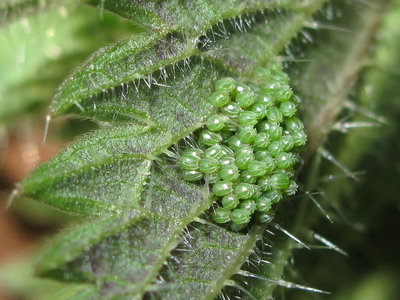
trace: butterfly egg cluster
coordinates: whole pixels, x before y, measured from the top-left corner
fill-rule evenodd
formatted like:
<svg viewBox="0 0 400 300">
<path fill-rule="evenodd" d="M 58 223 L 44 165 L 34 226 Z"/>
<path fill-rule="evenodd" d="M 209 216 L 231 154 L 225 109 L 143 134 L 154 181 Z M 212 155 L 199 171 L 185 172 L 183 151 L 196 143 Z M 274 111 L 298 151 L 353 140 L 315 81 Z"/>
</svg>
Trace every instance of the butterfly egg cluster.
<svg viewBox="0 0 400 300">
<path fill-rule="evenodd" d="M 184 181 L 192 181 L 205 180 L 219 205 L 214 211 L 213 218 L 216 223 L 230 223 L 232 230 L 242 230 L 253 217 L 260 222 L 269 220 L 268 212 L 272 205 L 280 201 L 284 195 L 293 195 L 297 190 L 297 184 L 292 179 L 294 175 L 294 166 L 298 160 L 298 149 L 306 143 L 307 137 L 303 130 L 304 126 L 300 119 L 294 116 L 297 110 L 297 104 L 294 100 L 292 91 L 288 83 L 288 78 L 278 65 L 256 71 L 259 84 L 251 87 L 237 83 L 233 78 L 223 78 L 216 82 L 215 91 L 207 100 L 215 107 L 216 113 L 207 119 L 205 128 L 201 130 L 199 139 L 201 148 L 186 149 L 180 157 L 180 166 L 183 172 Z"/>
</svg>

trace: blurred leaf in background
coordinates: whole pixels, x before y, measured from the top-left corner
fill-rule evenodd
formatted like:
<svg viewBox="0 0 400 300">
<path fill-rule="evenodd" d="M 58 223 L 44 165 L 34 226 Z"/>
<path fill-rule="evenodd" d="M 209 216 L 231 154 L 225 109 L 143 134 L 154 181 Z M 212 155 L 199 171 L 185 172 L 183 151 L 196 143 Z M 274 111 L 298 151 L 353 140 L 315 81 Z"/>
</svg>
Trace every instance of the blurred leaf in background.
<svg viewBox="0 0 400 300">
<path fill-rule="evenodd" d="M 73 0 L 72 4 L 61 6 L 20 20 L 0 28 L 0 67 L 1 71 L 0 76 L 0 123 L 12 122 L 16 117 L 20 118 L 25 112 L 36 112 L 38 107 L 42 108 L 47 106 L 57 87 L 67 75 L 94 51 L 133 33 L 141 31 L 140 27 L 131 24 L 109 14 L 100 14 L 97 9 L 76 4 Z"/>
<path fill-rule="evenodd" d="M 98 9 L 82 5 L 75 1 L 61 1 L 56 5 L 41 7 L 38 14 L 32 8 L 30 15 L 21 10 L 9 24 L 2 23 L 0 27 L 0 198 L 1 202 L 0 219 L 0 300 L 5 290 L 10 295 L 31 299 L 62 299 L 62 284 L 52 281 L 33 278 L 34 254 L 38 244 L 42 244 L 43 237 L 76 219 L 26 198 L 21 199 L 5 211 L 3 208 L 8 206 L 7 198 L 14 187 L 14 183 L 19 181 L 40 161 L 46 160 L 53 155 L 74 136 L 95 127 L 91 122 L 79 120 L 57 121 L 52 123 L 46 145 L 41 145 L 48 105 L 57 87 L 67 75 L 97 49 L 141 31 L 140 27 L 124 21 L 110 14 L 100 13 Z M 4 21 L 2 14 L 0 19 Z"/>
<path fill-rule="evenodd" d="M 347 129 L 342 127 L 338 132 L 331 134 L 329 145 L 335 149 L 334 156 L 347 168 L 356 172 L 359 182 L 338 173 L 337 167 L 325 167 L 325 183 L 321 188 L 323 198 L 341 214 L 342 221 L 333 225 L 321 219 L 315 227 L 317 231 L 321 232 L 348 253 L 347 257 L 316 250 L 312 256 L 294 252 L 295 273 L 306 282 L 310 282 L 326 290 L 334 292 L 334 299 L 396 300 L 400 297 L 400 222 L 400 205 L 399 190 L 400 168 L 400 96 L 399 92 L 400 74 L 400 0 L 392 1 L 377 38 L 372 57 L 349 99 L 348 107 L 352 107 L 352 103 L 359 103 L 351 122 L 347 122 L 348 116 L 343 116 L 341 124 L 355 125 Z M 312 296 L 289 292 L 288 299 L 314 299 Z"/>
</svg>

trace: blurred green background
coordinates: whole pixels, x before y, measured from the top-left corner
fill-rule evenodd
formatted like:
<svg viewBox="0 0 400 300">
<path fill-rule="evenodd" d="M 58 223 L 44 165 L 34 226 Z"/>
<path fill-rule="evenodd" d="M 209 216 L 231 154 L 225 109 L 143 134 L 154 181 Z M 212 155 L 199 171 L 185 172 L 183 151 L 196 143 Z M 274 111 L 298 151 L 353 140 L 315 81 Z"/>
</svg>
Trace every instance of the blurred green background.
<svg viewBox="0 0 400 300">
<path fill-rule="evenodd" d="M 122 21 L 116 17 L 73 2 L 69 5 L 58 6 L 17 20 L 0 28 L 0 192 L 2 208 L 0 215 L 0 299 L 63 299 L 72 292 L 62 284 L 47 280 L 36 279 L 32 276 L 34 263 L 43 242 L 62 227 L 77 220 L 27 199 L 21 199 L 11 203 L 7 200 L 16 183 L 24 178 L 29 170 L 40 161 L 46 160 L 75 136 L 97 126 L 88 121 L 76 120 L 62 120 L 52 121 L 45 146 L 41 142 L 44 130 L 47 107 L 57 87 L 67 75 L 97 49 L 142 30 L 138 26 Z M 338 174 L 337 169 L 327 166 L 322 169 L 327 179 L 323 186 L 324 198 L 333 204 L 337 203 L 339 213 L 343 215 L 343 222 L 332 224 L 323 219 L 315 227 L 328 238 L 347 252 L 348 257 L 324 250 L 314 250 L 308 253 L 303 250 L 295 251 L 293 257 L 293 266 L 290 270 L 300 283 L 333 292 L 331 296 L 279 289 L 276 295 L 278 299 L 326 299 L 383 300 L 400 299 L 400 84 L 400 1 L 393 0 L 386 14 L 368 65 L 361 73 L 356 86 L 349 97 L 367 111 L 385 119 L 380 127 L 350 129 L 346 134 L 332 134 L 329 149 L 342 164 L 352 171 L 360 171 L 359 182 Z"/>
</svg>

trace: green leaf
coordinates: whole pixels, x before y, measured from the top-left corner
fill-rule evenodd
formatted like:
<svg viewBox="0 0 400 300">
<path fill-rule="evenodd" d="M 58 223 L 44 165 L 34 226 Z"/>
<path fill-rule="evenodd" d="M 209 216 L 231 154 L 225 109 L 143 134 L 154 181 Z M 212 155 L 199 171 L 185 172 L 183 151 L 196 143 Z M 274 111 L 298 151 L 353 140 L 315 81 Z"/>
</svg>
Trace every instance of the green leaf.
<svg viewBox="0 0 400 300">
<path fill-rule="evenodd" d="M 174 133 L 183 130 L 188 133 L 199 127 L 199 124 L 209 115 L 212 110 L 212 106 L 205 100 L 212 90 L 214 80 L 217 78 L 219 73 L 216 67 L 207 62 L 199 63 L 199 59 L 187 62 L 191 64 L 191 70 L 183 64 L 181 64 L 165 69 L 166 74 L 169 74 L 168 78 L 159 85 L 150 79 L 148 84 L 153 83 L 149 88 L 143 81 L 126 84 L 116 88 L 113 92 L 106 92 L 80 103 L 83 110 L 76 106 L 71 107 L 69 113 L 92 118 L 96 120 L 112 122 L 124 122 L 135 123 L 142 126 L 156 126 L 170 130 Z M 180 134 L 180 139 L 184 136 Z"/>
<path fill-rule="evenodd" d="M 226 25 L 216 25 L 226 19 L 236 17 L 245 12 L 249 12 L 264 8 L 256 1 L 247 5 L 240 5 L 231 11 L 228 7 L 224 12 L 223 7 L 217 10 L 222 19 L 201 19 L 205 27 L 197 32 L 189 33 L 182 33 L 173 29 L 167 29 L 139 34 L 98 51 L 79 69 L 63 83 L 54 98 L 50 110 L 51 114 L 57 116 L 73 112 L 87 116 L 86 107 L 90 102 L 89 116 L 95 115 L 93 111 L 97 109 L 96 103 L 99 98 L 118 97 L 123 100 L 127 88 L 139 85 L 151 87 L 152 83 L 164 85 L 169 83 L 160 82 L 168 76 L 173 76 L 175 70 L 179 67 L 178 63 L 187 64 L 190 57 L 199 56 L 208 48 L 207 41 L 210 37 L 222 35 L 214 32 L 220 31 L 225 32 Z M 265 21 L 267 17 L 261 15 L 253 20 L 249 18 L 230 19 L 232 23 L 239 22 L 232 28 L 228 29 L 233 32 L 233 36 L 224 43 L 225 39 L 217 39 L 215 45 L 212 44 L 209 56 L 217 60 L 224 60 L 224 66 L 228 67 L 232 61 L 240 62 L 235 71 L 239 72 L 243 66 L 254 67 L 255 62 L 244 59 L 250 54 L 244 46 L 250 41 L 256 50 L 253 54 L 255 60 L 259 63 L 274 55 L 284 48 L 290 39 L 296 35 L 307 18 L 323 4 L 324 0 L 314 0 L 309 4 L 303 7 L 303 11 L 297 11 L 292 18 L 271 20 L 271 25 L 266 26 Z M 121 111 L 113 114 L 122 118 L 145 118 L 145 116 L 135 116 L 135 108 L 131 107 Z M 183 16 L 190 11 L 173 2 L 165 1 L 167 6 L 171 5 L 175 10 L 174 15 Z M 99 118 L 109 119 L 108 114 L 100 107 Z M 252 25 L 260 24 L 245 34 L 241 32 Z M 205 45 L 201 45 L 204 32 L 206 39 Z M 116 104 L 110 104 L 109 107 L 112 111 Z M 204 1 L 195 1 L 196 5 Z M 233 57 L 242 57 L 238 61 Z M 188 24 L 185 19 L 182 24 Z M 224 49 L 230 49 L 226 54 Z M 235 29 L 240 31 L 235 34 Z"/>
<path fill-rule="evenodd" d="M 73 144 L 49 162 L 40 166 L 22 183 L 21 188 L 26 196 L 42 200 L 45 203 L 74 214 L 85 215 L 97 215 L 114 211 L 118 207 L 131 206 L 140 195 L 144 183 L 147 177 L 152 160 L 166 149 L 171 143 L 171 136 L 168 132 L 157 129 L 139 128 L 132 126 L 116 126 L 105 130 L 95 131 Z"/>
<path fill-rule="evenodd" d="M 187 183 L 181 179 L 179 174 L 169 167 L 165 168 L 156 166 L 153 171 L 147 187 L 135 208 L 124 208 L 111 215 L 77 227 L 61 235 L 51 243 L 44 253 L 37 270 L 38 274 L 68 281 L 83 281 L 95 283 L 100 283 L 101 293 L 104 297 L 108 297 L 130 293 L 137 295 L 152 289 L 151 283 L 155 280 L 165 261 L 169 256 L 171 251 L 178 245 L 181 239 L 180 235 L 186 226 L 207 209 L 213 202 L 198 187 Z"/>
<path fill-rule="evenodd" d="M 302 29 L 307 21 L 311 18 L 312 14 L 319 10 L 325 1 L 323 0 L 316 0 L 311 1 L 300 10 L 289 10 L 277 13 L 274 9 L 255 16 L 254 24 L 248 32 L 244 33 L 239 30 L 231 33 L 229 39 L 225 38 L 220 38 L 216 40 L 215 45 L 212 45 L 205 55 L 210 57 L 229 68 L 232 71 L 238 73 L 241 78 L 245 79 L 251 78 L 253 72 L 256 66 L 260 65 L 264 65 L 282 51 L 294 37 L 296 37 Z M 233 27 L 246 26 L 234 23 Z M 251 50 L 248 49 L 251 44 Z M 240 29 L 245 30 L 246 28 Z"/>
<path fill-rule="evenodd" d="M 261 233 L 265 230 L 265 226 L 254 226 L 248 234 L 244 235 L 226 230 L 211 224 L 196 225 L 196 229 L 185 235 L 187 241 L 179 247 L 174 253 L 172 258 L 161 274 L 164 280 L 159 285 L 154 293 L 158 299 L 176 299 L 178 294 L 180 299 L 215 299 L 221 291 L 224 286 L 235 284 L 230 280 L 232 276 L 239 272 L 241 267 L 248 258 L 249 254 L 253 251 L 257 241 L 261 240 Z"/>
<path fill-rule="evenodd" d="M 147 75 L 164 66 L 183 59 L 193 54 L 194 48 L 193 43 L 186 43 L 185 39 L 177 34 L 143 33 L 135 35 L 133 37 L 109 47 L 103 49 L 90 58 L 84 65 L 63 84 L 54 99 L 51 108 L 52 113 L 56 115 L 65 114 L 74 105 L 80 106 L 81 99 L 89 98 L 101 92 L 124 83 L 145 77 L 147 80 Z"/>
</svg>

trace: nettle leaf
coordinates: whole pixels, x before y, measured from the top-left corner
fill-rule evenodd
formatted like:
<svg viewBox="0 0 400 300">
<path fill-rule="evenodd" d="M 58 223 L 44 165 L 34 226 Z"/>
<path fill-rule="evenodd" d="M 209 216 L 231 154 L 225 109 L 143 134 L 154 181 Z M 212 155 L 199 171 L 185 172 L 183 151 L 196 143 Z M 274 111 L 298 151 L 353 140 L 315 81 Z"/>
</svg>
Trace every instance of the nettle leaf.
<svg viewBox="0 0 400 300">
<path fill-rule="evenodd" d="M 242 31 L 250 28 L 252 22 L 262 23 L 264 28 L 270 28 L 263 32 L 254 31 L 258 39 L 267 38 L 267 34 L 284 32 L 283 39 L 279 39 L 280 43 L 274 42 L 268 44 L 268 51 L 258 48 L 263 57 L 274 54 L 270 45 L 275 45 L 275 54 L 294 36 L 302 26 L 305 19 L 303 13 L 308 17 L 325 1 L 319 0 L 314 0 L 311 4 L 305 5 L 302 12 L 293 21 L 282 18 L 281 22 L 272 21 L 273 26 L 266 26 L 265 22 L 269 17 L 263 16 L 257 20 L 249 16 L 242 18 L 242 14 L 270 7 L 276 7 L 278 2 L 280 8 L 290 6 L 279 1 L 271 4 L 264 1 L 251 1 L 247 4 L 236 1 L 227 3 L 226 7 L 215 4 L 211 5 L 219 8 L 214 10 L 210 8 L 208 2 L 200 1 L 193 1 L 192 6 L 188 3 L 182 4 L 178 1 L 148 2 L 142 3 L 106 1 L 103 5 L 114 7 L 119 11 L 131 11 L 139 5 L 143 5 L 147 9 L 151 7 L 164 17 L 173 16 L 175 21 L 181 22 L 182 26 L 161 29 L 156 31 L 142 33 L 102 49 L 92 56 L 85 64 L 63 83 L 54 98 L 50 110 L 51 114 L 56 116 L 70 113 L 75 105 L 84 113 L 86 102 L 102 93 L 112 93 L 114 88 L 136 80 L 140 83 L 140 79 L 148 86 L 159 81 L 152 73 L 160 69 L 159 79 L 165 77 L 165 67 L 170 66 L 196 55 L 204 51 L 211 36 L 215 37 L 229 35 L 222 20 L 228 19 L 235 24 L 233 28 Z M 237 57 L 241 57 L 243 51 L 217 43 L 214 48 L 232 49 L 232 53 Z M 287 24 L 295 24 L 295 27 L 281 28 L 282 19 Z M 202 27 L 191 26 L 189 19 L 196 22 L 201 22 Z M 196 12 L 193 7 L 206 12 L 204 16 Z M 247 38 L 254 43 L 254 33 Z M 236 43 L 240 43 L 244 47 L 243 41 L 236 38 Z M 242 61 L 242 65 L 249 65 L 248 61 Z M 199 28 L 191 32 L 187 32 L 191 28 Z M 201 38 L 204 34 L 205 40 L 205 45 Z M 224 55 L 218 54 L 213 57 L 219 57 Z M 229 39 L 235 44 L 235 39 Z M 210 10 L 216 13 L 211 15 Z M 128 10 L 125 6 L 132 7 Z M 297 8 L 299 5 L 291 5 Z M 203 6 L 208 7 L 205 11 Z M 143 13 L 147 16 L 148 12 Z"/>
<path fill-rule="evenodd" d="M 234 22 L 230 24 L 236 31 L 222 38 L 218 38 L 210 47 L 205 55 L 233 70 L 240 71 L 240 76 L 245 78 L 251 76 L 251 72 L 255 69 L 255 66 L 264 64 L 269 60 L 282 51 L 288 44 L 299 32 L 303 28 L 304 24 L 321 6 L 326 1 L 313 1 L 301 11 L 282 10 L 276 11 L 267 11 L 253 16 L 247 23 L 243 22 Z M 247 31 L 248 26 L 252 29 Z M 242 31 L 246 31 L 245 35 Z"/>
<path fill-rule="evenodd" d="M 184 8 L 181 1 L 101 1 L 106 9 L 149 27 L 152 31 L 137 35 L 101 50 L 95 54 L 61 86 L 51 105 L 51 112 L 53 116 L 69 114 L 101 121 L 101 128 L 75 141 L 53 159 L 38 168 L 19 186 L 23 194 L 70 213 L 89 217 L 84 224 L 68 230 L 58 236 L 47 247 L 37 269 L 39 275 L 67 281 L 85 282 L 96 287 L 76 295 L 75 299 L 140 299 L 144 296 L 158 299 L 214 299 L 226 285 L 236 286 L 233 277 L 253 252 L 267 226 L 252 226 L 246 233 L 236 233 L 210 223 L 207 211 L 213 205 L 206 185 L 193 185 L 183 181 L 176 167 L 176 160 L 185 144 L 196 143 L 195 132 L 214 111 L 206 99 L 212 91 L 215 80 L 227 75 L 251 84 L 255 68 L 275 58 L 290 44 L 313 14 L 323 6 L 324 0 L 308 1 L 233 1 L 220 4 L 202 1 L 192 1 Z M 271 297 L 273 288 L 269 288 L 264 297 Z M 286 10 L 263 9 L 279 7 Z M 99 1 L 88 1 L 96 6 Z"/>
<path fill-rule="evenodd" d="M 214 81 L 221 72 L 212 64 L 205 62 L 198 63 L 199 59 L 186 62 L 191 65 L 191 69 L 184 63 L 177 64 L 163 70 L 168 77 L 160 85 L 150 79 L 147 83 L 139 81 L 128 83 L 116 88 L 111 92 L 107 91 L 82 102 L 83 112 L 78 106 L 72 106 L 69 112 L 73 114 L 109 122 L 127 122 L 145 126 L 156 126 L 168 129 L 175 133 L 180 130 L 186 131 L 186 134 L 180 134 L 178 138 L 181 138 L 200 126 L 205 117 L 209 115 L 212 107 L 206 100 L 207 96 L 211 93 Z"/>
<path fill-rule="evenodd" d="M 123 209 L 111 215 L 76 228 L 55 240 L 44 253 L 42 261 L 38 268 L 38 274 L 57 278 L 62 280 L 71 281 L 101 282 L 100 295 L 106 297 L 131 293 L 135 295 L 140 295 L 152 289 L 152 284 L 170 253 L 180 242 L 180 235 L 187 225 L 210 206 L 212 201 L 199 187 L 185 182 L 181 179 L 179 174 L 170 167 L 162 167 L 154 166 L 151 179 L 146 190 L 136 204 L 136 208 L 128 209 Z"/>
<path fill-rule="evenodd" d="M 146 179 L 153 159 L 171 144 L 171 136 L 168 132 L 158 129 L 138 128 L 134 126 L 116 126 L 111 128 L 94 132 L 82 138 L 71 145 L 49 162 L 39 167 L 23 182 L 22 187 L 26 196 L 40 199 L 45 203 L 74 214 L 85 215 L 97 215 L 113 211 L 118 207 L 131 206 L 133 201 L 140 195 L 143 184 Z"/>
<path fill-rule="evenodd" d="M 92 96 L 124 83 L 143 77 L 147 78 L 147 75 L 164 66 L 183 59 L 193 54 L 194 48 L 193 43 L 186 43 L 186 40 L 178 34 L 144 33 L 132 36 L 133 37 L 103 49 L 94 55 L 76 72 L 71 76 L 69 80 L 65 81 L 56 95 L 50 110 L 56 115 L 66 114 L 73 105 L 81 106 L 81 100 Z"/>
<path fill-rule="evenodd" d="M 196 229 L 186 234 L 186 242 L 179 246 L 174 252 L 167 265 L 161 272 L 162 280 L 157 291 L 149 294 L 158 299 L 176 299 L 178 294 L 181 299 L 193 298 L 197 293 L 201 294 L 195 299 L 213 299 L 219 295 L 222 288 L 227 285 L 234 285 L 234 282 L 230 280 L 233 274 L 237 273 L 248 258 L 249 255 L 253 250 L 257 241 L 261 239 L 261 235 L 265 230 L 265 226 L 255 226 L 245 235 L 241 235 L 210 224 L 196 224 Z"/>
</svg>

